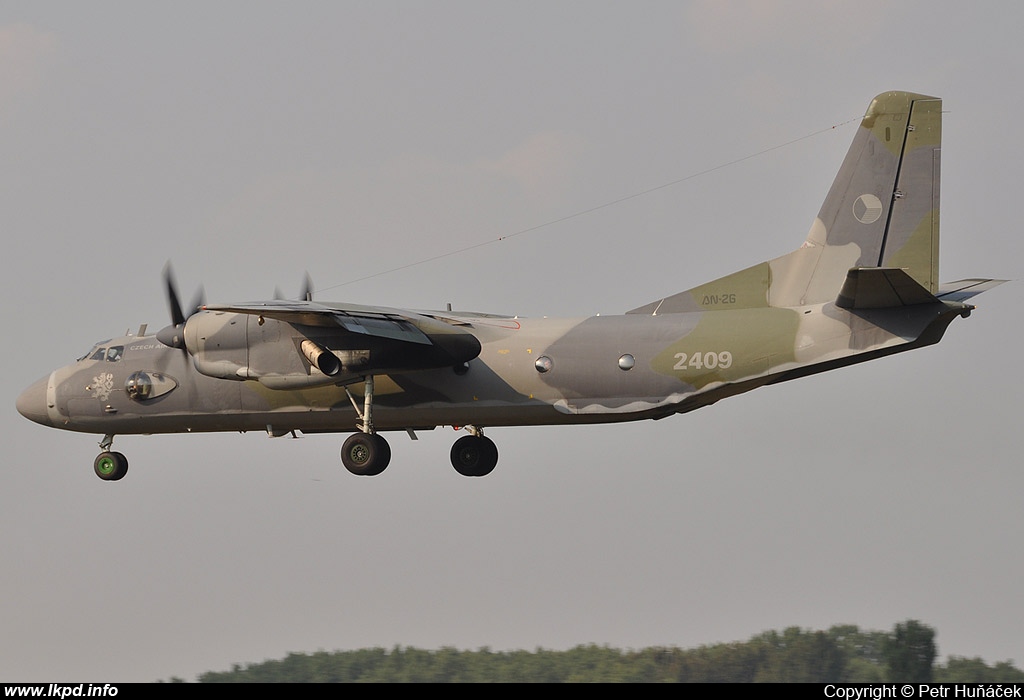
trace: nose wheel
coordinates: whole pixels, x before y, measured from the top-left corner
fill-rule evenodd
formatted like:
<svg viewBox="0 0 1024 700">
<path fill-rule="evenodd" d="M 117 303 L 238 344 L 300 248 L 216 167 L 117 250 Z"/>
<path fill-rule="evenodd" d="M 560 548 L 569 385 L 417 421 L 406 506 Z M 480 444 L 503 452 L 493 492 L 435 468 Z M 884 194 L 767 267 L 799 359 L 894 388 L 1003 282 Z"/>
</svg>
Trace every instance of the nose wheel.
<svg viewBox="0 0 1024 700">
<path fill-rule="evenodd" d="M 121 479 L 126 475 L 128 468 L 128 460 L 121 452 L 104 451 L 99 454 L 94 462 L 94 471 L 99 478 L 106 481 L 116 481 Z"/>
<path fill-rule="evenodd" d="M 128 468 L 128 460 L 122 453 L 111 451 L 114 435 L 107 433 L 99 443 L 101 452 L 94 461 L 94 471 L 99 478 L 105 481 L 116 481 L 121 479 L 126 475 Z"/>
</svg>

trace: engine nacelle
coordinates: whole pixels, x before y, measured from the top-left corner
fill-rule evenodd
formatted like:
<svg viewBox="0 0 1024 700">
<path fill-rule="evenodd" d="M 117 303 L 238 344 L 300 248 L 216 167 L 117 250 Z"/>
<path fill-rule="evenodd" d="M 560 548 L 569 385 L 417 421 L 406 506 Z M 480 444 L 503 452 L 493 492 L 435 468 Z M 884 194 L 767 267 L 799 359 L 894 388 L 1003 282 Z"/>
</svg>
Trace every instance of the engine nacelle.
<svg viewBox="0 0 1024 700">
<path fill-rule="evenodd" d="M 424 317 L 417 321 L 426 331 L 408 321 L 373 324 L 374 318 L 359 318 L 343 326 L 315 314 L 307 318 L 313 323 L 299 323 L 286 313 L 287 321 L 250 312 L 241 313 L 206 308 L 192 316 L 183 325 L 184 344 L 197 371 L 209 377 L 239 381 L 254 380 L 269 388 L 277 390 L 298 390 L 359 381 L 368 374 L 383 374 L 460 366 L 478 356 L 481 348 L 479 340 L 466 330 Z M 167 335 L 178 330 L 171 327 Z"/>
</svg>

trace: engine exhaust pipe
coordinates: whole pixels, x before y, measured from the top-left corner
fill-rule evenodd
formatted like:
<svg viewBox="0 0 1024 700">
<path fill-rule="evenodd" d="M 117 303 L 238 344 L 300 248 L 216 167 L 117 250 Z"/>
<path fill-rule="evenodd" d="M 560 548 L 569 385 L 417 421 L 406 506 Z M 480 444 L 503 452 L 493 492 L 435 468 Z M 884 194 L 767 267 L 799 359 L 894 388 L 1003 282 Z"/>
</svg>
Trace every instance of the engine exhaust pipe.
<svg viewBox="0 0 1024 700">
<path fill-rule="evenodd" d="M 306 339 L 300 345 L 300 350 L 309 362 L 327 376 L 334 376 L 339 373 L 342 367 L 341 361 L 331 352 L 322 346 L 312 340 Z"/>
</svg>

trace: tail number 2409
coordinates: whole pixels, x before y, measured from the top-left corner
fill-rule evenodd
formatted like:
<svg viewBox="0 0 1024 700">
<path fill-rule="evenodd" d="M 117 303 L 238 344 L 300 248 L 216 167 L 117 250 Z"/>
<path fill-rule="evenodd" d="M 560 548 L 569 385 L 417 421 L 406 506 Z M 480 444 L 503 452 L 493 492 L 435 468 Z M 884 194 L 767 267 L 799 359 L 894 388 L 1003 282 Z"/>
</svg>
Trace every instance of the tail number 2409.
<svg viewBox="0 0 1024 700">
<path fill-rule="evenodd" d="M 676 362 L 673 367 L 674 370 L 682 371 L 701 370 L 728 369 L 732 365 L 733 357 L 731 351 L 710 352 L 696 352 L 691 354 L 679 352 L 674 355 Z"/>
</svg>

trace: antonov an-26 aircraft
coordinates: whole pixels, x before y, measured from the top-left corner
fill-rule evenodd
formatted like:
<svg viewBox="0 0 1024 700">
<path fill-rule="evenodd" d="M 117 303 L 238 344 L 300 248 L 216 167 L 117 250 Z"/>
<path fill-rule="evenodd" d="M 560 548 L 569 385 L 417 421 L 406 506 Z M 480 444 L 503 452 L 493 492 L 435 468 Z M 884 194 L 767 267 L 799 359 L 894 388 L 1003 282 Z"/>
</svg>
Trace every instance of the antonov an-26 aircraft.
<svg viewBox="0 0 1024 700">
<path fill-rule="evenodd" d="M 483 430 L 497 426 L 596 423 L 657 419 L 697 409 L 765 385 L 789 380 L 937 343 L 954 317 L 971 314 L 970 298 L 1002 282 L 989 278 L 938 284 L 941 99 L 903 92 L 886 92 L 873 99 L 836 178 L 802 246 L 791 253 L 614 316 L 578 318 L 523 318 L 472 312 L 410 310 L 313 301 L 309 292 L 303 300 L 196 305 L 184 314 L 169 274 L 166 279 L 173 323 L 154 335 L 144 333 L 100 342 L 74 364 L 55 370 L 26 389 L 16 401 L 20 414 L 44 426 L 103 435 L 93 469 L 102 480 L 119 480 L 127 474 L 127 458 L 110 450 L 115 434 L 266 430 L 272 437 L 296 433 L 351 432 L 341 450 L 342 463 L 355 475 L 378 475 L 389 465 L 391 450 L 381 431 L 417 431 L 449 424 L 469 431 L 451 448 L 451 464 L 464 476 L 483 476 L 494 470 L 499 452 Z"/>
</svg>

